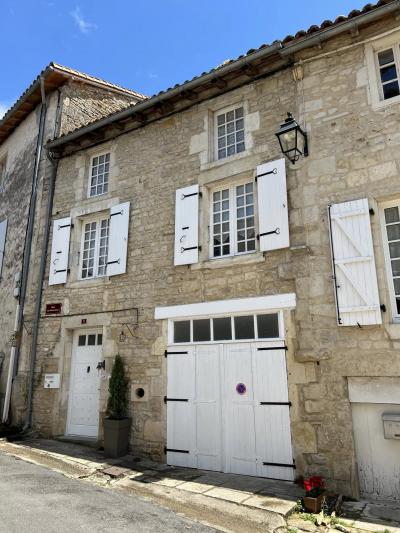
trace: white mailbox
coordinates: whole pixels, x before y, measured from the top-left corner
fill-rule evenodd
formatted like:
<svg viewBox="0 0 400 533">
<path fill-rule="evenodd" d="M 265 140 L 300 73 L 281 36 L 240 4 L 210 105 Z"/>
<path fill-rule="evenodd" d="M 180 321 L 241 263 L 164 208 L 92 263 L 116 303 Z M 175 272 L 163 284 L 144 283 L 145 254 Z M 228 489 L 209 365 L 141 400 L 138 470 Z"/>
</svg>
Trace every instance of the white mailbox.
<svg viewBox="0 0 400 533">
<path fill-rule="evenodd" d="M 44 388 L 59 388 L 60 386 L 60 374 L 45 374 L 44 383 Z"/>
<path fill-rule="evenodd" d="M 384 439 L 396 439 L 400 440 L 400 412 L 398 413 L 383 413 L 382 416 L 384 432 Z"/>
</svg>

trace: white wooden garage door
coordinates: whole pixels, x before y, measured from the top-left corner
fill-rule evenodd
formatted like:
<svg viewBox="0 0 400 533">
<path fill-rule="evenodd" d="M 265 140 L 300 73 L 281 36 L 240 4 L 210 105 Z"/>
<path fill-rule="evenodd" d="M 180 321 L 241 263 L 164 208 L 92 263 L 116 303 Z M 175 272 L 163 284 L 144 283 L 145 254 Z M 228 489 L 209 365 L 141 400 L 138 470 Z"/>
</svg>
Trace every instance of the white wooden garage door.
<svg viewBox="0 0 400 533">
<path fill-rule="evenodd" d="M 167 422 L 167 464 L 289 480 L 294 480 L 294 467 L 291 440 L 285 351 L 279 343 L 250 343 L 173 346 L 168 349 Z"/>
</svg>

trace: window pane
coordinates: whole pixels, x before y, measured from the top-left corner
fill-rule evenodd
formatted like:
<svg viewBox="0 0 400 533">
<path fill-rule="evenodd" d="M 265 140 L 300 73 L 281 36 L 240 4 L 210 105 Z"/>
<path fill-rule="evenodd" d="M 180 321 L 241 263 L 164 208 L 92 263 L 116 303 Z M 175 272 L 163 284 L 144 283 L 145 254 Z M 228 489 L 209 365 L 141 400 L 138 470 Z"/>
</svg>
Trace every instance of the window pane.
<svg viewBox="0 0 400 533">
<path fill-rule="evenodd" d="M 257 315 L 258 338 L 274 338 L 279 337 L 279 333 L 278 314 L 267 314 L 265 315 Z"/>
<path fill-rule="evenodd" d="M 399 95 L 399 86 L 397 81 L 393 82 L 391 82 L 384 85 L 383 84 L 383 89 L 384 99 L 388 99 Z"/>
<path fill-rule="evenodd" d="M 394 277 L 399 276 L 400 276 L 400 260 L 392 260 L 391 263 L 392 273 Z"/>
<path fill-rule="evenodd" d="M 103 194 L 107 192 L 108 190 L 109 168 L 110 154 L 106 154 L 99 156 L 92 158 L 91 175 L 91 181 L 90 196 L 95 196 Z"/>
<path fill-rule="evenodd" d="M 393 242 L 395 243 L 390 243 L 389 246 L 390 257 L 393 258 L 400 258 L 400 243 L 398 242 Z"/>
<path fill-rule="evenodd" d="M 397 79 L 397 76 L 396 67 L 394 64 L 386 67 L 384 67 L 380 69 L 381 79 L 382 82 L 385 82 Z"/>
<path fill-rule="evenodd" d="M 91 334 L 89 335 L 88 336 L 88 346 L 92 346 L 96 344 L 96 336 L 95 334 Z"/>
<path fill-rule="evenodd" d="M 244 316 L 234 317 L 235 329 L 235 339 L 254 339 L 254 318 L 251 314 L 251 316 Z"/>
<path fill-rule="evenodd" d="M 181 342 L 190 342 L 190 321 L 176 321 L 178 322 L 174 322 L 174 342 L 178 343 Z"/>
<path fill-rule="evenodd" d="M 255 238 L 254 215 L 254 205 L 253 186 L 252 182 L 247 184 L 236 187 L 236 201 L 237 207 L 236 211 L 237 225 L 237 230 L 236 234 L 237 242 L 237 252 L 242 253 L 255 250 Z M 245 205 L 247 207 L 241 207 Z M 248 231 L 243 231 L 245 229 Z"/>
<path fill-rule="evenodd" d="M 378 56 L 379 64 L 380 66 L 385 65 L 394 61 L 393 49 L 389 49 L 379 53 Z"/>
<path fill-rule="evenodd" d="M 215 341 L 226 340 L 231 340 L 232 338 L 231 317 L 225 317 L 221 318 L 213 318 L 214 338 Z"/>
<path fill-rule="evenodd" d="M 394 285 L 394 289 L 396 296 L 400 295 L 400 278 L 395 278 L 393 281 Z"/>
<path fill-rule="evenodd" d="M 193 320 L 193 342 L 199 342 L 210 341 L 211 337 L 210 328 L 210 319 L 203 319 L 199 320 Z"/>
<path fill-rule="evenodd" d="M 388 208 L 384 210 L 386 223 L 391 223 L 400 221 L 399 215 L 399 211 L 398 207 L 391 207 L 393 208 Z"/>
<path fill-rule="evenodd" d="M 86 335 L 80 335 L 78 339 L 78 346 L 85 346 L 86 344 Z"/>
<path fill-rule="evenodd" d="M 387 226 L 387 232 L 388 240 L 390 241 L 399 240 L 400 238 L 400 224 L 395 224 Z"/>
<path fill-rule="evenodd" d="M 245 147 L 244 140 L 244 127 L 243 108 L 238 108 L 238 109 L 217 115 L 217 144 L 218 148 L 217 152 L 218 160 L 235 154 L 244 151 Z"/>
<path fill-rule="evenodd" d="M 102 336 L 102 334 L 98 334 L 97 339 L 97 343 L 98 345 L 102 345 L 103 334 Z"/>
<path fill-rule="evenodd" d="M 229 245 L 230 225 L 229 220 L 230 216 L 230 212 L 229 189 L 225 189 L 213 193 L 213 207 L 212 205 L 213 217 L 213 254 L 214 257 L 219 257 L 223 255 L 228 255 L 230 252 Z M 227 251 L 225 247 L 223 251 L 222 247 L 223 243 L 227 244 Z M 220 223 L 222 218 L 223 224 Z"/>
</svg>

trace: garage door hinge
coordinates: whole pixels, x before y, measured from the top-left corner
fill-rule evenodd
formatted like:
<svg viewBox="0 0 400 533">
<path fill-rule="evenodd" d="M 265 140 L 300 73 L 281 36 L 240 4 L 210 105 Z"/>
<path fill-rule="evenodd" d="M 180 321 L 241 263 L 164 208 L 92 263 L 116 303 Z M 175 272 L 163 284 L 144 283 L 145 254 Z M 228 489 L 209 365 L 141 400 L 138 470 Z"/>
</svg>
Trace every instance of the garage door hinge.
<svg viewBox="0 0 400 533">
<path fill-rule="evenodd" d="M 170 398 L 169 398 L 166 396 L 164 396 L 164 403 L 167 403 L 168 401 L 179 402 L 187 402 L 190 400 L 186 399 Z"/>
<path fill-rule="evenodd" d="M 293 464 L 276 463 L 272 462 L 263 462 L 262 464 L 265 466 L 273 466 L 280 467 L 291 468 L 296 469 L 295 461 L 293 459 Z"/>
<path fill-rule="evenodd" d="M 286 346 L 279 346 L 277 347 L 260 347 L 256 349 L 259 351 L 264 351 L 279 350 L 283 350 L 287 351 L 288 349 L 288 347 Z"/>
<path fill-rule="evenodd" d="M 278 405 L 276 406 L 282 405 L 286 405 L 290 407 L 292 406 L 292 403 L 290 402 L 260 402 L 260 405 Z"/>
<path fill-rule="evenodd" d="M 170 352 L 166 350 L 165 349 L 164 356 L 167 357 L 168 355 L 183 354 L 188 354 L 188 352 L 187 351 L 177 352 Z"/>
<path fill-rule="evenodd" d="M 164 448 L 164 453 L 170 452 L 181 453 L 189 454 L 190 452 L 187 450 L 172 449 L 165 447 Z"/>
</svg>

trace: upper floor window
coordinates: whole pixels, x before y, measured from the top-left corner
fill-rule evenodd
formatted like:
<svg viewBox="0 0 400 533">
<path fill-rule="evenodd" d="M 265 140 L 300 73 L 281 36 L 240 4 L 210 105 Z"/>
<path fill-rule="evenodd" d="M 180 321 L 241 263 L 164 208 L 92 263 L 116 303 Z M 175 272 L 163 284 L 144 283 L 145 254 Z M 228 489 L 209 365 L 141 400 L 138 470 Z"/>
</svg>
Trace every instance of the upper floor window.
<svg viewBox="0 0 400 533">
<path fill-rule="evenodd" d="M 254 183 L 247 183 L 217 190 L 212 193 L 211 218 L 212 238 L 211 257 L 222 257 L 256 251 L 255 209 L 254 192 Z"/>
<path fill-rule="evenodd" d="M 89 197 L 92 197 L 104 194 L 108 192 L 109 175 L 110 165 L 110 152 L 105 154 L 96 156 L 92 158 L 90 170 Z"/>
<path fill-rule="evenodd" d="M 389 284 L 392 302 L 393 316 L 398 319 L 400 318 L 400 200 L 397 204 L 393 205 L 393 203 L 384 208 L 383 213 L 384 213 L 385 237 L 386 244 L 387 269 L 389 276 Z"/>
<path fill-rule="evenodd" d="M 80 275 L 81 279 L 87 279 L 104 276 L 106 275 L 109 240 L 109 219 L 99 219 L 85 223 L 82 237 Z"/>
<path fill-rule="evenodd" d="M 400 95 L 399 82 L 400 52 L 400 48 L 396 46 L 379 52 L 377 53 L 377 57 L 379 72 L 379 77 L 381 89 L 381 99 L 386 100 Z"/>
<path fill-rule="evenodd" d="M 243 106 L 235 109 L 231 109 L 216 113 L 216 122 L 215 126 L 216 132 L 216 154 L 218 160 L 226 158 L 235 154 L 243 152 L 245 149 L 244 113 Z"/>
</svg>

